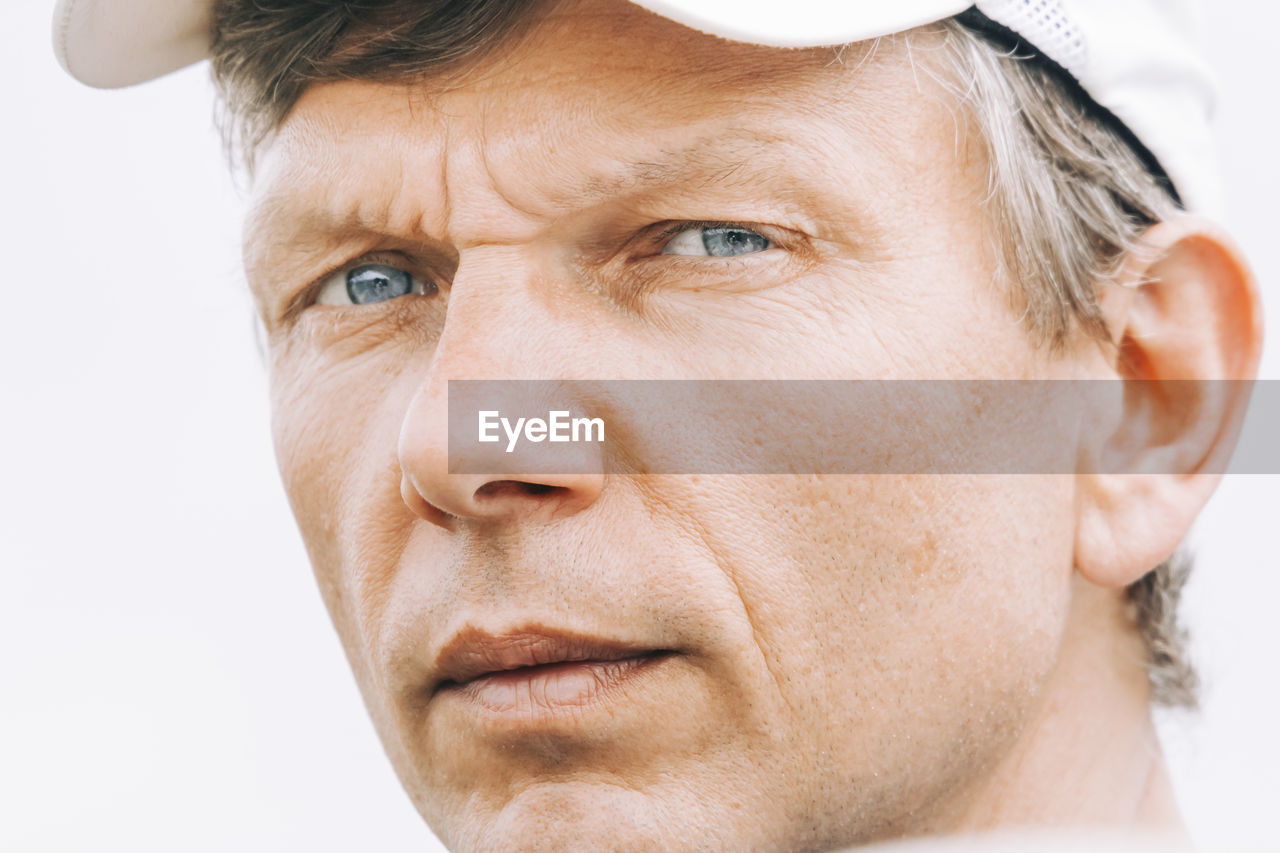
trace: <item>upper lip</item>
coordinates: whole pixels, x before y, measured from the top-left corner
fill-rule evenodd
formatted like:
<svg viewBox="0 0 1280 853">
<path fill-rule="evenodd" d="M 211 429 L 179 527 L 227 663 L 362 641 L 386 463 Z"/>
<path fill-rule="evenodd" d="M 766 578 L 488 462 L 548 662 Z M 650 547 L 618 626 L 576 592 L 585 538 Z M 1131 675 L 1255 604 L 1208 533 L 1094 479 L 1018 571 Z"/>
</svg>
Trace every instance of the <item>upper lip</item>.
<svg viewBox="0 0 1280 853">
<path fill-rule="evenodd" d="M 450 637 L 437 654 L 430 694 L 449 683 L 462 684 L 487 674 L 535 666 L 578 661 L 613 661 L 649 655 L 659 651 L 653 648 L 536 626 L 495 634 L 473 626 L 466 626 Z"/>
</svg>

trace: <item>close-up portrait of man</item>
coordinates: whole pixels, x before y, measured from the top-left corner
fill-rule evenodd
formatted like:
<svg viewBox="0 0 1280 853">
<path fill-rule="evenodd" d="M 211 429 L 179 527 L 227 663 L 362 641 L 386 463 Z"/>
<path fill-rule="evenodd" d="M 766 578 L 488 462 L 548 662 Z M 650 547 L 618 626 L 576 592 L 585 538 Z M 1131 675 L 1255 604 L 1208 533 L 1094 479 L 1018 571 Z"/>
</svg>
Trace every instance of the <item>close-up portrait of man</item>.
<svg viewBox="0 0 1280 853">
<path fill-rule="evenodd" d="M 1263 360 L 1263 285 L 1227 224 L 1210 122 L 1218 84 L 1198 44 L 1199 13 L 1182 0 L 634 0 L 60 0 L 51 13 L 55 57 L 69 77 L 95 88 L 145 87 L 116 96 L 77 87 L 75 103 L 108 112 L 198 62 L 210 89 L 192 107 L 212 114 L 243 204 L 238 248 L 262 365 L 266 418 L 228 414 L 267 441 L 322 602 L 387 760 L 413 809 L 444 848 L 457 851 L 832 851 L 904 842 L 904 849 L 1217 849 L 1189 831 L 1158 716 L 1203 702 L 1182 600 L 1187 581 L 1209 570 L 1186 543 L 1228 468 Z M 252 634 L 254 592 L 280 561 L 250 544 L 221 571 L 190 574 L 184 554 L 249 538 L 235 522 L 187 507 L 201 538 L 173 535 L 114 491 L 67 458 L 51 463 L 60 516 L 111 512 L 144 561 L 167 566 L 154 602 L 224 596 L 222 638 Z M 76 214 L 65 196 L 64 239 L 106 229 L 136 249 L 123 286 L 92 297 L 155 311 L 157 340 L 140 365 L 191 374 L 162 349 L 215 320 L 162 302 L 209 265 L 157 262 L 166 234 Z M 280 689 L 322 654 L 289 644 L 290 622 L 274 618 L 251 641 L 263 656 L 289 647 L 261 678 Z M 198 707 L 225 677 L 215 650 L 153 667 Z M 148 451 L 120 451 L 120 465 L 219 465 L 228 447 L 169 441 L 159 431 Z M 79 412 L 78 429 L 171 386 L 119 375 Z M 218 157 L 175 149 L 175 165 L 128 172 L 139 196 Z M 312 778 L 338 777 L 345 732 L 324 731 L 309 746 Z M 470 386 L 532 394 L 544 421 L 507 403 L 463 407 Z M 206 476 L 208 502 L 237 503 L 264 487 Z M 245 698 L 246 720 L 267 704 L 305 727 L 307 701 Z M 61 287 L 55 261 L 40 252 L 22 289 Z M 78 345 L 79 360 L 137 337 L 106 331 Z M 202 740 L 202 728 L 172 720 L 174 735 L 162 753 Z M 1041 388 L 1085 390 L 1091 400 L 1027 402 Z M 208 789 L 191 799 L 213 824 L 225 807 Z M 313 849 L 250 833 L 239 848 Z M 237 342 L 196 372 L 254 353 Z M 130 564 L 104 543 L 103 567 Z M 173 233 L 200 229 L 174 210 Z M 167 644 L 159 627 L 139 647 Z M 68 150 L 93 149 L 88 130 Z M 1274 488 L 1249 506 L 1275 506 Z"/>
</svg>

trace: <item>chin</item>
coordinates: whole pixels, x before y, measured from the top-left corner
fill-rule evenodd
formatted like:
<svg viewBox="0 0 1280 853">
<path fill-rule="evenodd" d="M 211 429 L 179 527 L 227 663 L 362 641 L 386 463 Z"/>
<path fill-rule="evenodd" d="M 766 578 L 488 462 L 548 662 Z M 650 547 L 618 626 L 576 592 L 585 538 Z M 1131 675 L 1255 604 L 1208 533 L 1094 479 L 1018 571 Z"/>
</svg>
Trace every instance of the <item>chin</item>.
<svg viewBox="0 0 1280 853">
<path fill-rule="evenodd" d="M 534 781 L 491 809 L 477 809 L 477 799 L 466 799 L 466 814 L 433 828 L 450 850 L 466 853 L 485 851 L 616 851 L 683 851 L 741 847 L 702 826 L 692 827 L 698 811 L 683 803 L 678 809 L 654 801 L 652 797 L 619 781 L 617 780 Z"/>
</svg>

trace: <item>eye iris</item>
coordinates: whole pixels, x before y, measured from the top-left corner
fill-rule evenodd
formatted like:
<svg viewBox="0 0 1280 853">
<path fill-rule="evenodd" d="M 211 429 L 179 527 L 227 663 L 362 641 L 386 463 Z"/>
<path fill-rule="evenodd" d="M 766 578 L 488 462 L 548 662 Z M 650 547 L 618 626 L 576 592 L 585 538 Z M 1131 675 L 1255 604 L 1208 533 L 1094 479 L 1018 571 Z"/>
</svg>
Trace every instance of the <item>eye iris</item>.
<svg viewBox="0 0 1280 853">
<path fill-rule="evenodd" d="M 346 286 L 349 297 L 354 304 L 367 304 L 383 301 L 411 293 L 413 286 L 412 276 L 408 272 L 393 267 L 377 264 L 358 266 L 348 272 Z"/>
<path fill-rule="evenodd" d="M 762 251 L 769 247 L 769 240 L 756 232 L 741 228 L 721 227 L 704 229 L 702 238 L 704 247 L 709 255 L 722 257 L 739 255 Z"/>
</svg>

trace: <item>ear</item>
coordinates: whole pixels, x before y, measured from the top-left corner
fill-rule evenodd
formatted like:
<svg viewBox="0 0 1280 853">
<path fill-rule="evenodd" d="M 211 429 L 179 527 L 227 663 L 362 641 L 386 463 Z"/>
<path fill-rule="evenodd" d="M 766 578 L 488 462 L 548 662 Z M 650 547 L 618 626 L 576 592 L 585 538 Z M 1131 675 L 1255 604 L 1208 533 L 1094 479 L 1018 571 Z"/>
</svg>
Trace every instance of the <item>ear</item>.
<svg viewBox="0 0 1280 853">
<path fill-rule="evenodd" d="M 1122 588 L 1140 579 L 1175 550 L 1217 484 L 1232 452 L 1248 402 L 1250 383 L 1207 380 L 1252 380 L 1256 375 L 1262 343 L 1261 308 L 1256 283 L 1243 257 L 1228 236 L 1215 224 L 1189 216 L 1154 225 L 1123 263 L 1118 281 L 1101 286 L 1100 300 L 1116 346 L 1112 378 L 1142 381 L 1124 383 L 1117 416 L 1104 430 L 1103 443 L 1112 463 L 1080 475 L 1074 564 L 1083 577 L 1101 587 Z M 1166 384 L 1164 380 L 1197 380 Z"/>
</svg>

